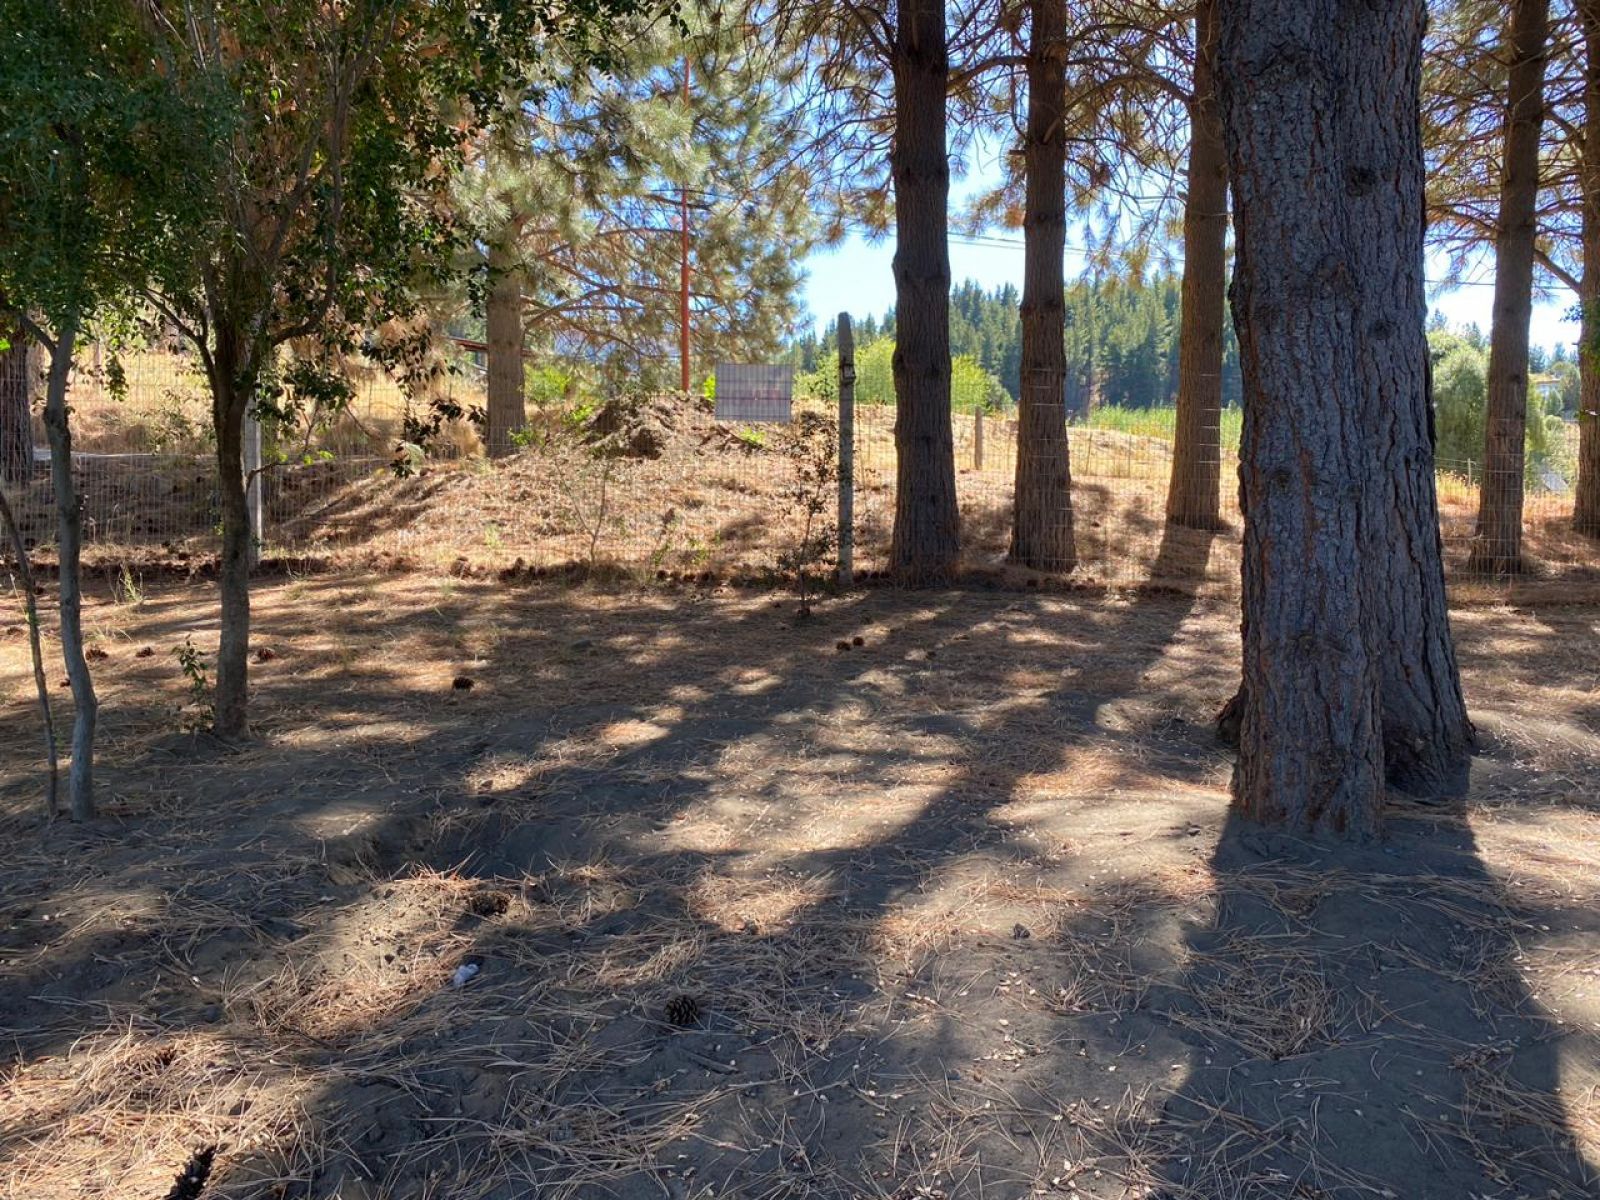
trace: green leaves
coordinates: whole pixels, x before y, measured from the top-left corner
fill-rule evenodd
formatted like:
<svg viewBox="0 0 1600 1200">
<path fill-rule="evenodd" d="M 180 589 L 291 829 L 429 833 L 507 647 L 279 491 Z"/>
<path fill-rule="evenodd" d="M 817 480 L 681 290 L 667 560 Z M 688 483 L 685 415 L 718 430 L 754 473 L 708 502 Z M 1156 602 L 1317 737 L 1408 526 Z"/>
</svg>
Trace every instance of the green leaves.
<svg viewBox="0 0 1600 1200">
<path fill-rule="evenodd" d="M 109 307 L 127 303 L 150 280 L 186 258 L 196 230 L 197 200 L 219 144 L 221 116 L 208 97 L 186 97 L 171 89 L 155 66 L 160 56 L 132 0 L 0 0 L 0 109 L 8 117 L 0 131 L 0 294 L 11 306 L 35 313 L 52 329 L 92 320 Z"/>
</svg>

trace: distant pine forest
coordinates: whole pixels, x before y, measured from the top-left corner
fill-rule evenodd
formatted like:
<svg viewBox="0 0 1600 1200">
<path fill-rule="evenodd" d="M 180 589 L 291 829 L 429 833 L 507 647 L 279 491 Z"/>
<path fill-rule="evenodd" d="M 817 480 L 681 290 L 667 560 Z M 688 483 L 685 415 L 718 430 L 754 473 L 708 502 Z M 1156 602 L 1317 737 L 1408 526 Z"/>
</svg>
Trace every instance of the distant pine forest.
<svg viewBox="0 0 1600 1200">
<path fill-rule="evenodd" d="M 1091 408 L 1154 409 L 1173 405 L 1178 390 L 1180 275 L 1164 274 L 1142 278 L 1126 276 L 1074 282 L 1066 290 L 1067 401 L 1069 410 L 1080 414 Z M 952 291 L 950 327 L 954 365 L 954 405 L 961 410 L 980 402 L 998 408 L 1016 404 L 1020 391 L 1021 336 L 1018 289 L 1008 285 L 988 291 L 969 279 Z M 892 309 L 883 315 L 853 317 L 858 365 L 858 400 L 864 403 L 889 403 L 892 397 L 874 395 L 874 346 L 886 365 L 894 339 L 895 315 Z M 836 368 L 836 335 L 831 327 L 822 332 L 809 332 L 791 342 L 788 360 L 801 372 L 824 376 Z M 1230 319 L 1225 330 L 1223 399 L 1226 406 L 1238 406 L 1241 394 L 1237 344 Z M 801 390 L 829 391 L 826 378 L 802 379 Z"/>
</svg>

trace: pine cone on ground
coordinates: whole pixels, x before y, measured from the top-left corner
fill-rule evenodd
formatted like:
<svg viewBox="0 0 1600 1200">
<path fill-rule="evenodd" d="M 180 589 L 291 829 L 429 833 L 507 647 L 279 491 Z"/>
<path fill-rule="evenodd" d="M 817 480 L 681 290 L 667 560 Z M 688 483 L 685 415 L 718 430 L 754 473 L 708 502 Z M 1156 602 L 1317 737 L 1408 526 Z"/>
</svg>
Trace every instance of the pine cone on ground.
<svg viewBox="0 0 1600 1200">
<path fill-rule="evenodd" d="M 698 1023 L 701 1016 L 700 1004 L 694 996 L 686 994 L 679 994 L 670 999 L 665 1006 L 664 1015 L 669 1024 L 679 1027 L 689 1027 Z"/>
</svg>

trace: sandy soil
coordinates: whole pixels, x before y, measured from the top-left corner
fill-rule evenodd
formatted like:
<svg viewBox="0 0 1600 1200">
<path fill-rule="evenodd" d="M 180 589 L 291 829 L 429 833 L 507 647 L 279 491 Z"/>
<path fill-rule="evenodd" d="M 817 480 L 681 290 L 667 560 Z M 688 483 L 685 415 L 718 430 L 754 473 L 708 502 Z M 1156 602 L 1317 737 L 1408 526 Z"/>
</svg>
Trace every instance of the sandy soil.
<svg viewBox="0 0 1600 1200">
<path fill-rule="evenodd" d="M 1595 1196 L 1600 1183 L 1600 609 L 1474 607 L 1456 617 L 1482 753 L 1464 812 L 1395 805 L 1384 842 L 1355 849 L 1308 845 L 1228 819 L 1228 756 L 1213 743 L 1209 721 L 1235 681 L 1236 613 L 1209 600 L 878 590 L 828 603 L 806 623 L 771 592 L 620 592 L 350 573 L 271 582 L 258 591 L 257 743 L 234 750 L 182 731 L 199 717 L 172 648 L 215 645 L 214 598 L 202 583 L 90 608 L 104 708 L 102 823 L 38 829 L 38 755 L 19 626 L 0 626 L 0 821 L 9 846 L 0 887 L 0 1197 L 162 1197 L 197 1153 L 216 1147 L 209 1197 L 377 1198 L 692 1197 L 1502 1198 Z"/>
</svg>

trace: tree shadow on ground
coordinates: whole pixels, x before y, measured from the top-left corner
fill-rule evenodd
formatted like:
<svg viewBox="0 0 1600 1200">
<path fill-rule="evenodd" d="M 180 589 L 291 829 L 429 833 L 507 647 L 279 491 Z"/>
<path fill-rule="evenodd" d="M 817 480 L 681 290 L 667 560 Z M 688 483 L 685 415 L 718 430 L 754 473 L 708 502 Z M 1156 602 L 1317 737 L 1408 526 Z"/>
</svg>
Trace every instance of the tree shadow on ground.
<svg viewBox="0 0 1600 1200">
<path fill-rule="evenodd" d="M 0 1122 L 6 1167 L 25 1179 L 42 1128 L 69 1146 L 111 1106 L 146 1116 L 144 1163 L 175 1169 L 204 1139 L 222 1140 L 218 1194 L 371 1197 L 485 1196 L 968 1195 L 1294 1195 L 1265 1189 L 1310 1159 L 1335 1188 L 1362 1147 L 1279 1128 L 1261 1156 L 1241 1158 L 1279 1084 L 1322 1089 L 1320 1030 L 1350 1031 L 1375 994 L 1437 1058 L 1445 1018 L 1407 1009 L 1405 958 L 1439 950 L 1430 899 L 1413 915 L 1398 894 L 1425 876 L 1342 859 L 1330 893 L 1322 868 L 1230 826 L 1208 863 L 1226 762 L 1209 743 L 1208 716 L 1231 685 L 1229 617 L 1183 595 L 1122 603 L 954 593 L 855 597 L 802 624 L 769 603 L 678 596 L 627 600 L 619 621 L 596 594 L 507 593 L 462 584 L 411 618 L 334 580 L 310 583 L 296 609 L 348 624 L 346 653 L 321 657 L 281 637 L 299 682 L 260 674 L 276 744 L 173 771 L 171 810 L 145 799 L 114 854 L 92 835 L 64 832 L 56 862 L 88 861 L 41 884 L 43 909 L 67 912 L 63 937 L 19 928 L 5 983 L 18 1103 Z M 1529 1047 L 1515 1077 L 1550 1116 L 1551 1157 L 1515 1160 L 1513 1186 L 1562 1178 L 1554 1068 Z M 1402 964 L 1375 985 L 1335 958 L 1353 947 L 1349 893 L 1365 897 L 1363 937 Z M 1333 1014 L 1294 1055 L 1271 1059 L 1309 1001 L 1334 993 Z M 1423 854 L 1430 896 L 1479 879 L 1441 844 Z M 1487 943 L 1477 962 L 1505 964 L 1491 922 L 1459 899 L 1436 905 Z M 114 1071 L 69 1066 L 68 1046 L 85 1055 L 120 1029 L 130 1038 Z M 1471 1152 L 1439 1136 L 1446 1178 L 1466 1179 Z M 678 1029 L 664 1019 L 673 996 L 693 996 L 700 1019 Z M 1424 1075 L 1402 1101 L 1416 1109 L 1454 1077 Z M 83 919 L 111 899 L 144 904 L 108 923 Z M 479 958 L 481 975 L 459 991 L 445 985 L 456 966 Z M 196 806 L 251 797 L 210 825 Z M 426 629 L 433 675 L 421 670 L 411 624 Z M 458 697 L 447 679 L 465 669 L 480 686 Z"/>
<path fill-rule="evenodd" d="M 1596 1053 L 1593 1032 L 1563 1026 L 1530 995 L 1522 964 L 1553 921 L 1570 922 L 1577 915 L 1511 899 L 1481 861 L 1469 824 L 1456 817 L 1405 813 L 1391 819 L 1385 840 L 1373 845 L 1326 845 L 1275 834 L 1231 816 L 1211 860 L 1216 879 L 1214 913 L 1189 935 L 1187 975 L 1177 989 L 1155 1006 L 1191 1047 L 1195 1061 L 1181 1090 L 1165 1102 L 1152 1136 L 1162 1147 L 1161 1181 L 1170 1196 L 1242 1197 L 1397 1195 L 1427 1200 L 1483 1195 L 1590 1196 L 1600 1177 L 1575 1135 L 1573 1117 L 1582 1116 L 1594 1152 L 1591 1081 L 1581 1071 Z"/>
</svg>

